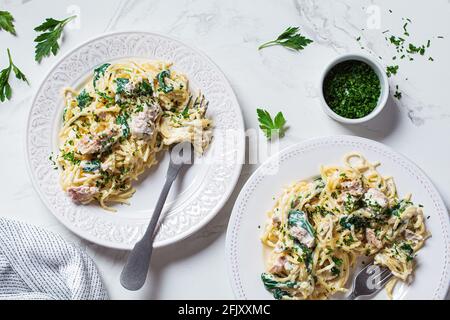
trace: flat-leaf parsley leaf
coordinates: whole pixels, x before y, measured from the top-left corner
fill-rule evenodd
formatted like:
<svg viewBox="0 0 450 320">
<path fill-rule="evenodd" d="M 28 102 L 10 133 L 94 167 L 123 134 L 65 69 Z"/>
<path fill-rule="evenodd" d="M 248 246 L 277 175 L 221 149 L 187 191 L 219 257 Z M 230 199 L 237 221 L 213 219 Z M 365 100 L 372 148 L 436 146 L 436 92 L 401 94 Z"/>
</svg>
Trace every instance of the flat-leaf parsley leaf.
<svg viewBox="0 0 450 320">
<path fill-rule="evenodd" d="M 16 35 L 16 33 L 15 28 L 13 23 L 14 19 L 10 12 L 6 11 L 0 11 L 0 30 L 4 30 L 12 34 L 12 35 Z"/>
<path fill-rule="evenodd" d="M 276 45 L 280 45 L 293 50 L 298 51 L 302 50 L 309 44 L 313 42 L 312 40 L 307 38 L 300 34 L 299 27 L 289 27 L 280 35 L 279 35 L 277 39 L 267 42 L 259 46 L 258 50 L 271 46 Z"/>
<path fill-rule="evenodd" d="M 24 81 L 28 83 L 28 81 L 25 76 L 17 66 L 13 63 L 9 49 L 7 49 L 8 56 L 9 60 L 9 66 L 6 68 L 0 71 L 0 100 L 2 103 L 6 99 L 10 100 L 12 94 L 12 90 L 10 85 L 8 81 L 9 81 L 9 77 L 11 73 L 11 71 L 13 71 L 17 79 Z"/>
<path fill-rule="evenodd" d="M 67 18 L 63 20 L 58 20 L 51 18 L 47 18 L 41 25 L 37 26 L 34 30 L 42 33 L 37 36 L 34 41 L 37 43 L 35 49 L 35 59 L 37 62 L 41 62 L 42 58 L 49 56 L 51 53 L 55 56 L 59 50 L 59 46 L 58 41 L 62 34 L 63 30 L 67 23 L 68 23 L 76 17 L 75 15 Z"/>
<path fill-rule="evenodd" d="M 260 128 L 264 133 L 268 139 L 271 139 L 272 135 L 277 131 L 280 137 L 284 136 L 284 132 L 286 131 L 285 125 L 286 121 L 282 112 L 278 112 L 273 120 L 271 116 L 268 111 L 261 109 L 257 109 L 258 120 L 260 124 Z"/>
</svg>

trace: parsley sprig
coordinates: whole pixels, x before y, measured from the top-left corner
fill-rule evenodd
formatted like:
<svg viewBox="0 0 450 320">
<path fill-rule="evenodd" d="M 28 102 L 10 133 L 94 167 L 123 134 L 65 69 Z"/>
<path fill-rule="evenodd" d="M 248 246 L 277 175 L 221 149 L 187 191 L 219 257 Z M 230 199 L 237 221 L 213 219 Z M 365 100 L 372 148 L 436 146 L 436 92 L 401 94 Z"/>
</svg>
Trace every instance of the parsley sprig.
<svg viewBox="0 0 450 320">
<path fill-rule="evenodd" d="M 13 21 L 14 21 L 14 19 L 10 12 L 6 11 L 0 11 L 0 30 L 4 30 L 12 34 L 12 35 L 16 35 L 16 33 Z"/>
<path fill-rule="evenodd" d="M 76 15 L 67 18 L 63 20 L 58 20 L 51 18 L 47 18 L 41 25 L 37 26 L 34 30 L 42 33 L 37 36 L 34 41 L 37 43 L 35 49 L 35 59 L 37 62 L 41 62 L 42 58 L 49 56 L 51 54 L 56 55 L 59 49 L 58 41 L 62 34 L 63 30 L 67 23 L 68 23 L 76 17 Z"/>
<path fill-rule="evenodd" d="M 278 112 L 273 120 L 271 116 L 268 111 L 261 109 L 257 109 L 258 120 L 260 124 L 260 128 L 264 133 L 268 139 L 271 139 L 273 134 L 278 131 L 279 137 L 283 137 L 286 130 L 285 125 L 286 121 L 282 112 Z"/>
<path fill-rule="evenodd" d="M 9 66 L 6 68 L 0 71 L 0 101 L 3 102 L 7 99 L 10 100 L 12 92 L 12 91 L 11 87 L 9 83 L 9 79 L 11 72 L 12 71 L 13 71 L 17 79 L 24 81 L 28 83 L 28 81 L 25 76 L 15 64 L 13 63 L 9 49 L 7 49 L 8 56 L 9 60 Z"/>
<path fill-rule="evenodd" d="M 289 27 L 280 35 L 279 35 L 277 39 L 267 42 L 259 46 L 258 50 L 260 50 L 267 47 L 276 45 L 280 45 L 293 50 L 298 51 L 302 50 L 309 44 L 313 42 L 312 40 L 307 38 L 300 34 L 299 27 Z"/>
</svg>

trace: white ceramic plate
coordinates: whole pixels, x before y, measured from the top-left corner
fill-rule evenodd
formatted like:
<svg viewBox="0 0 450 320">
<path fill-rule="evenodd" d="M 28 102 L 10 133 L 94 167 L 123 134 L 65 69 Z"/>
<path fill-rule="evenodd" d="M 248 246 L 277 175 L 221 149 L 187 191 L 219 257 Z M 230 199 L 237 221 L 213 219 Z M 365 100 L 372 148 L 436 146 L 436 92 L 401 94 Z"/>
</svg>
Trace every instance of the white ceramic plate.
<svg viewBox="0 0 450 320">
<path fill-rule="evenodd" d="M 239 299 L 273 299 L 270 293 L 266 291 L 260 279 L 260 274 L 264 272 L 263 249 L 260 238 L 266 218 L 266 212 L 272 208 L 275 199 L 281 192 L 282 188 L 293 182 L 317 175 L 320 164 L 342 164 L 343 154 L 352 151 L 359 151 L 371 161 L 381 161 L 379 169 L 383 174 L 394 176 L 400 196 L 409 192 L 413 193 L 413 201 L 424 205 L 425 216 L 431 216 L 425 223 L 432 235 L 418 254 L 417 259 L 418 264 L 412 285 L 397 285 L 394 295 L 394 299 L 444 299 L 450 280 L 449 268 L 450 262 L 449 216 L 443 202 L 435 188 L 425 174 L 408 159 L 382 144 L 366 139 L 348 136 L 333 136 L 308 140 L 285 149 L 267 161 L 252 175 L 243 188 L 235 204 L 228 228 L 226 246 L 229 275 L 235 296 Z M 383 289 L 375 298 L 387 298 Z"/>
<path fill-rule="evenodd" d="M 131 249 L 137 240 L 141 238 L 153 211 L 154 206 L 163 185 L 168 164 L 167 154 L 160 159 L 160 163 L 141 178 L 136 187 L 137 191 L 131 199 L 131 206 L 118 206 L 118 213 L 111 213 L 103 210 L 97 205 L 80 206 L 72 203 L 61 189 L 58 180 L 58 172 L 49 160 L 50 153 L 58 153 L 58 132 L 60 128 L 63 108 L 62 88 L 67 86 L 78 87 L 91 75 L 94 68 L 103 63 L 130 59 L 149 60 L 155 59 L 173 61 L 175 69 L 187 74 L 192 90 L 201 89 L 209 101 L 208 116 L 214 121 L 213 140 L 206 154 L 201 158 L 202 162 L 191 167 L 178 177 L 170 193 L 164 209 L 165 218 L 159 230 L 154 246 L 159 247 L 181 240 L 194 232 L 211 220 L 224 204 L 234 188 L 240 173 L 245 150 L 244 127 L 241 111 L 231 87 L 223 74 L 215 64 L 202 53 L 176 40 L 160 35 L 143 32 L 121 32 L 101 36 L 87 42 L 70 52 L 53 67 L 39 88 L 33 101 L 28 120 L 26 140 L 26 151 L 30 174 L 35 187 L 44 203 L 59 220 L 71 230 L 82 237 L 105 246 L 122 249 Z"/>
</svg>

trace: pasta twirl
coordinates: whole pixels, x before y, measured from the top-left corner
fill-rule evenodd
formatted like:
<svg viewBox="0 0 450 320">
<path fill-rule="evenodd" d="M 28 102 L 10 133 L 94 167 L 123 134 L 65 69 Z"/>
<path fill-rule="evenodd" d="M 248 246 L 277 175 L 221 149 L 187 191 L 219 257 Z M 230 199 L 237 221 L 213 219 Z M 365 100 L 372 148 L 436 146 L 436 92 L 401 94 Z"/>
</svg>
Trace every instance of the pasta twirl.
<svg viewBox="0 0 450 320">
<path fill-rule="evenodd" d="M 171 69 L 171 63 L 160 61 L 139 62 L 129 61 L 115 64 L 105 63 L 94 70 L 92 79 L 87 82 L 80 91 L 69 88 L 64 90 L 65 104 L 62 127 L 60 133 L 60 147 L 58 159 L 61 168 L 60 181 L 63 190 L 77 203 L 86 204 L 96 200 L 104 209 L 115 210 L 109 205 L 115 203 L 127 203 L 135 191 L 132 184 L 146 169 L 156 164 L 156 154 L 167 146 L 184 141 L 191 141 L 197 153 L 202 154 L 211 140 L 211 120 L 207 119 L 206 114 L 208 103 L 201 93 L 192 96 L 186 75 Z"/>
</svg>

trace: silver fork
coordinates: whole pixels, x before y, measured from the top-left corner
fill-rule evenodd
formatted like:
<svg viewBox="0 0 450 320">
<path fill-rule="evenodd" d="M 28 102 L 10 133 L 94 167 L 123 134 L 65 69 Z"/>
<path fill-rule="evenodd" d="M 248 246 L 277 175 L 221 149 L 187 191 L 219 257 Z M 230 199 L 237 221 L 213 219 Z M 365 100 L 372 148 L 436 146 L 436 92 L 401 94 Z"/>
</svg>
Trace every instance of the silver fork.
<svg viewBox="0 0 450 320">
<path fill-rule="evenodd" d="M 155 235 L 155 231 L 164 205 L 172 184 L 182 167 L 188 164 L 192 164 L 194 156 L 193 147 L 190 142 L 183 142 L 172 147 L 170 151 L 170 161 L 168 170 L 166 176 L 166 181 L 162 190 L 151 219 L 146 231 L 141 240 L 136 243 L 129 255 L 120 277 L 120 281 L 123 287 L 129 290 L 135 291 L 142 287 L 146 280 L 153 249 L 153 243 Z"/>
<path fill-rule="evenodd" d="M 345 298 L 348 300 L 353 300 L 358 297 L 363 296 L 369 296 L 373 295 L 381 290 L 387 282 L 391 279 L 393 275 L 391 271 L 387 268 L 375 265 L 373 261 L 368 264 L 358 273 L 353 281 L 352 287 L 350 295 Z"/>
</svg>

